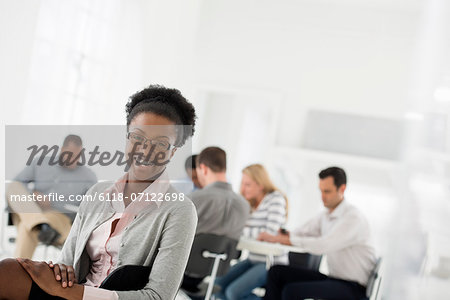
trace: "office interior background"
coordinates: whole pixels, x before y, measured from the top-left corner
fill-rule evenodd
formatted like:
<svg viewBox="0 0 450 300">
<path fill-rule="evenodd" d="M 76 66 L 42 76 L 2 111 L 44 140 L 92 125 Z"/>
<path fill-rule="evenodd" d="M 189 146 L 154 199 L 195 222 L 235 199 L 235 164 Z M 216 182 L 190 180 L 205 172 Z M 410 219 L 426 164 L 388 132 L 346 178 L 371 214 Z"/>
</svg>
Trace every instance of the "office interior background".
<svg viewBox="0 0 450 300">
<path fill-rule="evenodd" d="M 123 125 L 125 121 L 124 105 L 131 94 L 153 82 L 177 88 L 196 106 L 198 114 L 196 134 L 192 141 L 192 151 L 197 153 L 207 146 L 216 145 L 226 149 L 228 156 L 228 177 L 235 190 L 239 190 L 242 167 L 258 162 L 266 165 L 275 183 L 290 197 L 288 229 L 300 225 L 322 209 L 317 173 L 326 166 L 337 165 L 346 169 L 349 179 L 346 198 L 362 210 L 369 220 L 377 250 L 384 260 L 383 270 L 382 299 L 450 299 L 450 2 L 443 0 L 291 0 L 276 1 L 174 0 L 167 1 L 145 0 L 0 0 L 0 88 L 3 142 L 5 125 L 17 124 L 40 125 Z M 4 144 L 0 155 L 4 161 Z"/>
</svg>

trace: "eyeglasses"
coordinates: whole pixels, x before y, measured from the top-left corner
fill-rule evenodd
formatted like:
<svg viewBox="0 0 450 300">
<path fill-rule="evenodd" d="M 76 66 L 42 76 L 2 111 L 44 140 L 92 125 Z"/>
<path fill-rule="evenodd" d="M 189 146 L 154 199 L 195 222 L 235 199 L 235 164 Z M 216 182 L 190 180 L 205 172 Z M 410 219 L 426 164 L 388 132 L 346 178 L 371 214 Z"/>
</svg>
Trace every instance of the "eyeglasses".
<svg viewBox="0 0 450 300">
<path fill-rule="evenodd" d="M 144 145 L 148 142 L 152 147 L 155 147 L 155 151 L 162 152 L 167 151 L 175 147 L 168 142 L 163 140 L 151 139 L 149 139 L 142 135 L 138 134 L 134 132 L 127 132 L 126 138 L 130 140 L 130 142 L 134 144 L 137 143 Z"/>
</svg>

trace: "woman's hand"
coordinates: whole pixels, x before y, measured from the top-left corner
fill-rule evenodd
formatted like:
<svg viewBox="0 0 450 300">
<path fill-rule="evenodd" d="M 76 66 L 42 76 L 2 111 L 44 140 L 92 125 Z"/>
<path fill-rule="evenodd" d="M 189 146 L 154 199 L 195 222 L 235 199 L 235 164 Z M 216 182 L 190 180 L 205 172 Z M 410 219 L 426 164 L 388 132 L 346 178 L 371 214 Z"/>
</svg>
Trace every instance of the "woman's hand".
<svg viewBox="0 0 450 300">
<path fill-rule="evenodd" d="M 77 279 L 76 279 L 74 271 L 73 266 L 68 266 L 64 264 L 53 264 L 52 261 L 49 261 L 48 266 L 53 269 L 54 274 L 55 278 L 57 281 L 61 281 L 61 286 L 64 288 L 68 287 L 72 287 L 74 283 L 77 283 Z"/>
<path fill-rule="evenodd" d="M 42 290 L 51 295 L 55 296 L 59 294 L 61 289 L 63 289 L 59 283 L 55 280 L 54 275 L 52 269 L 48 266 L 46 262 L 37 262 L 27 259 L 17 258 L 17 260 L 25 270 L 29 274 L 32 279 Z"/>
<path fill-rule="evenodd" d="M 272 242 L 272 243 L 276 242 L 276 236 L 270 234 L 266 232 L 262 232 L 258 235 L 257 240 L 261 241 Z"/>
<path fill-rule="evenodd" d="M 272 235 L 266 232 L 261 232 L 258 236 L 257 240 L 262 241 L 264 241 L 274 243 L 278 243 L 288 245 L 292 245 L 290 241 L 290 239 L 289 235 L 283 234 L 276 235 Z"/>
</svg>

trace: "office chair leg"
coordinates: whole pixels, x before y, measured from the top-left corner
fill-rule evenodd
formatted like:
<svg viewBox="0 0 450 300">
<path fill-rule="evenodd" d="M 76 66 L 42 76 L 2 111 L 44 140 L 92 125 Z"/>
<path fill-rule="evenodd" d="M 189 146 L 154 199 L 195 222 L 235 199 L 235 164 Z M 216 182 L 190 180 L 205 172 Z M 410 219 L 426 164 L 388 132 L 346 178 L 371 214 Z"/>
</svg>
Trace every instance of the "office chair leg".
<svg viewBox="0 0 450 300">
<path fill-rule="evenodd" d="M 374 300 L 378 300 L 378 295 L 381 284 L 382 279 L 381 277 L 378 283 L 376 292 Z"/>
<path fill-rule="evenodd" d="M 210 282 L 208 284 L 207 292 L 205 298 L 205 300 L 210 300 L 211 298 L 213 288 L 220 261 L 221 257 L 216 257 L 214 261 L 212 273 L 210 278 Z"/>
<path fill-rule="evenodd" d="M 214 258 L 214 262 L 212 271 L 209 284 L 208 285 L 207 292 L 205 298 L 205 300 L 210 300 L 211 298 L 213 288 L 220 261 L 221 260 L 226 260 L 228 255 L 224 254 L 215 254 L 208 251 L 204 251 L 203 253 L 203 257 L 208 258 Z"/>
</svg>

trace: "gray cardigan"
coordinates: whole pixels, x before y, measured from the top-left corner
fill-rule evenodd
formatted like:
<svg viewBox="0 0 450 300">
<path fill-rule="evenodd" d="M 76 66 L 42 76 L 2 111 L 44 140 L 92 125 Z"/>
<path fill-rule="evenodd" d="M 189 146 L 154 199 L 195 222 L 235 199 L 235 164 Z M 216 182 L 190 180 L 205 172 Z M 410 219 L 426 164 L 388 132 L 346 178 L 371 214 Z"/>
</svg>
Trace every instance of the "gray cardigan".
<svg viewBox="0 0 450 300">
<path fill-rule="evenodd" d="M 155 299 L 164 300 L 174 299 L 181 282 L 187 262 L 195 233 L 197 218 L 195 207 L 188 198 L 182 201 L 161 202 L 159 208 L 154 203 L 140 213 L 124 230 L 116 267 L 123 265 L 134 265 L 151 266 L 148 284 L 142 290 L 134 291 L 116 291 L 120 299 Z M 86 244 L 92 232 L 100 225 L 115 214 L 110 202 L 96 200 L 96 201 L 83 201 L 61 253 L 58 263 L 74 266 L 75 276 L 81 283 L 90 271 L 91 262 L 85 248 Z M 85 195 L 99 194 L 112 184 L 103 182 L 95 185 Z M 175 189 L 169 187 L 167 193 L 178 193 Z"/>
</svg>

